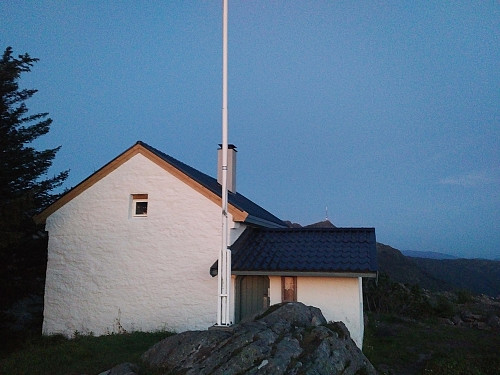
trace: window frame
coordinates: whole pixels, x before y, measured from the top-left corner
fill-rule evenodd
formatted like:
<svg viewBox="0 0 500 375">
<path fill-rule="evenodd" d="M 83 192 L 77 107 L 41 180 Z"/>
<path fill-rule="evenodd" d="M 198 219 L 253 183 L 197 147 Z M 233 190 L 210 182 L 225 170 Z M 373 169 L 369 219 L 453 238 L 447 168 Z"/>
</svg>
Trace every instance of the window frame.
<svg viewBox="0 0 500 375">
<path fill-rule="evenodd" d="M 137 218 L 143 218 L 148 216 L 149 203 L 148 194 L 131 194 L 131 216 Z M 139 203 L 143 203 L 145 202 L 146 204 L 146 209 L 145 213 L 139 214 L 137 212 L 137 204 Z"/>
</svg>

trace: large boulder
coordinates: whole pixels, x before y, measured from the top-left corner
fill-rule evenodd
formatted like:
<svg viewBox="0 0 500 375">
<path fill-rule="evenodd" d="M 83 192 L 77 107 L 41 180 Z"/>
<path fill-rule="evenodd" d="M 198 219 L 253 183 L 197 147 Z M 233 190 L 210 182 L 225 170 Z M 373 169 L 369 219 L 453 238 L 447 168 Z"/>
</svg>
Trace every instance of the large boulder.
<svg viewBox="0 0 500 375">
<path fill-rule="evenodd" d="M 342 374 L 347 375 L 364 374 L 369 375 L 377 372 L 353 341 L 345 325 L 341 322 L 327 323 L 320 310 L 300 303 L 286 303 L 273 306 L 263 314 L 228 329 L 210 329 L 206 331 L 188 331 L 168 338 L 156 344 L 141 357 L 148 366 L 162 370 L 167 374 L 175 373 L 190 374 L 222 374 L 226 375 L 237 374 Z"/>
</svg>

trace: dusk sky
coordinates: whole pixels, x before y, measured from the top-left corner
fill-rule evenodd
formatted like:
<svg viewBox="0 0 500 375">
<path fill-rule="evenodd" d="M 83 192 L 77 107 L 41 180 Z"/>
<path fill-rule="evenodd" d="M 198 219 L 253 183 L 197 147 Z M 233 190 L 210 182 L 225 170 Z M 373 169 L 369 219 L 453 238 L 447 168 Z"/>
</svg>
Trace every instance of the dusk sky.
<svg viewBox="0 0 500 375">
<path fill-rule="evenodd" d="M 280 218 L 305 225 L 324 220 L 328 206 L 328 218 L 337 226 L 375 227 L 378 241 L 403 250 L 436 251 L 464 257 L 500 258 L 500 1 L 359 2 L 355 1 L 229 1 L 229 141 L 238 148 L 238 190 Z M 222 1 L 12 1 L 0 1 L 0 39 L 2 50 L 11 45 L 15 55 L 27 52 L 40 60 L 30 73 L 23 74 L 20 87 L 40 90 L 27 104 L 31 113 L 48 112 L 54 121 L 50 133 L 35 143 L 38 149 L 62 145 L 50 173 L 71 169 L 65 188 L 72 187 L 140 140 L 212 176 L 216 175 L 216 149 L 221 140 L 222 71 Z"/>
</svg>

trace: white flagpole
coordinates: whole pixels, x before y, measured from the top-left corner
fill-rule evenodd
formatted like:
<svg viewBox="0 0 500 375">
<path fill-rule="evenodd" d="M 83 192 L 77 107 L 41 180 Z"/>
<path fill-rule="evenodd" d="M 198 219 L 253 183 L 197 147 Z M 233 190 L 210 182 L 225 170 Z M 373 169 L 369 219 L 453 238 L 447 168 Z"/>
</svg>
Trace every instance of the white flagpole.
<svg viewBox="0 0 500 375">
<path fill-rule="evenodd" d="M 218 262 L 218 298 L 217 325 L 230 325 L 230 305 L 229 301 L 230 293 L 231 271 L 231 254 L 228 248 L 229 238 L 228 213 L 228 199 L 227 176 L 228 152 L 228 120 L 227 97 L 227 72 L 228 30 L 228 0 L 223 0 L 223 87 L 222 120 L 222 202 L 222 244 Z"/>
</svg>

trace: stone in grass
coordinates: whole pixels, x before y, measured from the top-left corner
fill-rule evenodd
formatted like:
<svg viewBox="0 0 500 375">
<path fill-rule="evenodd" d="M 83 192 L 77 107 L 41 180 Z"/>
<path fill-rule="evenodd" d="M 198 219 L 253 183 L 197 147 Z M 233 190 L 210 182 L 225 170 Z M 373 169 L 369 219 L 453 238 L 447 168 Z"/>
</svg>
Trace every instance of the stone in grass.
<svg viewBox="0 0 500 375">
<path fill-rule="evenodd" d="M 138 373 L 139 369 L 137 365 L 130 363 L 123 363 L 116 366 L 111 369 L 101 373 L 98 375 L 138 375 Z"/>
</svg>

